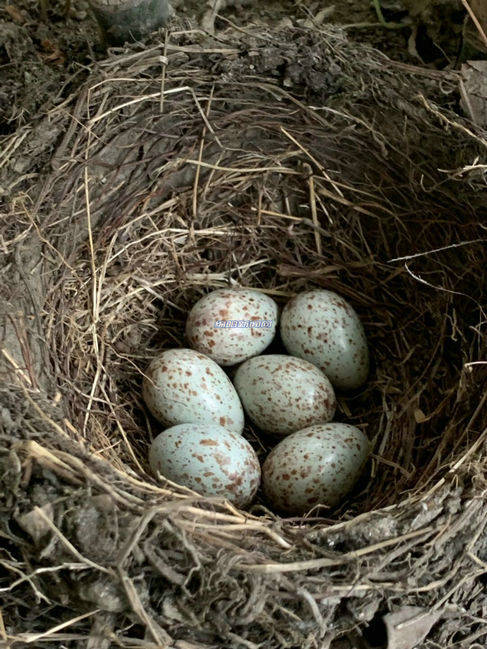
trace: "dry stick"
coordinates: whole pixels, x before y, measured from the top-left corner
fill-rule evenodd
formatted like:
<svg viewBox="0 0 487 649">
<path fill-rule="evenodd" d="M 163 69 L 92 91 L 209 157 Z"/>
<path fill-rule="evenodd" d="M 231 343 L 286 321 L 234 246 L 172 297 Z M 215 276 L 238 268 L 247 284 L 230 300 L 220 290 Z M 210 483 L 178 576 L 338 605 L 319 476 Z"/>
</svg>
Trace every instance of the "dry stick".
<svg viewBox="0 0 487 649">
<path fill-rule="evenodd" d="M 65 438 L 69 438 L 69 435 L 51 418 L 39 407 L 31 397 L 24 385 L 20 385 L 23 391 L 26 398 L 31 404 L 39 415 L 46 421 L 60 434 Z"/>
<path fill-rule="evenodd" d="M 256 644 L 248 640 L 233 632 L 227 632 L 228 637 L 235 641 L 235 645 L 241 644 L 248 649 L 262 649 L 262 643 Z"/>
<path fill-rule="evenodd" d="M 227 541 L 220 537 L 222 535 L 209 534 L 196 530 L 192 529 L 186 524 L 179 524 L 180 529 L 191 531 L 193 536 L 200 539 L 205 542 L 208 546 L 212 547 L 216 546 L 230 550 L 232 553 L 242 555 L 253 556 L 254 551 L 246 550 L 238 544 L 238 539 L 235 539 L 235 535 L 230 535 L 230 537 L 234 542 Z"/>
<path fill-rule="evenodd" d="M 161 91 L 149 94 L 141 96 L 129 101 L 124 102 L 97 116 L 88 120 L 88 129 L 97 122 L 114 113 L 128 106 L 134 105 L 141 102 L 152 99 L 159 99 L 160 102 Z M 164 96 L 186 91 L 194 92 L 192 88 L 188 86 L 182 86 L 182 87 L 170 89 L 163 92 Z"/>
<path fill-rule="evenodd" d="M 303 166 L 306 170 L 308 174 L 309 197 L 312 220 L 315 227 L 314 232 L 315 242 L 317 250 L 319 256 L 323 255 L 322 254 L 321 238 L 319 230 L 319 225 L 317 213 L 315 192 L 314 187 L 314 182 L 313 171 L 311 167 L 307 162 Z"/>
<path fill-rule="evenodd" d="M 182 502 L 185 502 L 185 511 L 189 511 L 193 510 L 201 515 L 207 514 L 218 518 L 225 515 L 193 508 L 187 506 L 187 502 L 200 501 L 202 497 L 198 493 L 192 498 L 186 494 L 178 493 L 172 489 L 166 489 L 137 479 L 111 464 L 104 458 L 97 460 L 107 465 L 110 469 L 124 480 L 129 482 L 140 490 L 152 493 L 157 496 L 166 497 L 171 497 L 173 504 L 178 505 Z M 143 509 L 145 504 L 143 499 L 121 490 L 117 488 L 116 490 L 106 483 L 94 472 L 87 468 L 81 460 L 61 451 L 57 451 L 59 455 L 65 458 L 66 463 L 71 462 L 78 472 L 82 473 L 86 478 L 101 487 L 101 489 L 113 497 L 115 501 L 123 502 L 126 506 L 137 505 L 138 510 Z M 214 503 L 218 504 L 222 504 L 222 498 L 205 498 L 205 502 L 210 504 Z M 182 490 L 182 487 L 173 483 L 166 479 L 167 482 Z M 235 520 L 234 517 L 226 516 L 225 520 Z M 180 503 L 174 503 L 175 499 L 180 499 Z M 195 493 L 191 492 L 188 488 L 188 492 Z"/>
<path fill-rule="evenodd" d="M 422 500 L 428 500 L 429 497 L 443 485 L 446 483 L 447 477 L 455 474 L 458 469 L 465 461 L 469 457 L 475 453 L 485 441 L 487 438 L 487 429 L 485 429 L 477 440 L 468 450 L 449 470 L 446 477 L 442 477 L 427 493 L 422 496 Z M 479 407 L 474 414 L 475 416 L 480 411 Z M 469 425 L 473 421 L 473 417 L 469 423 Z M 484 402 L 485 399 L 481 400 Z"/>
<path fill-rule="evenodd" d="M 374 213 L 346 199 L 345 198 L 335 182 L 331 180 L 322 165 L 289 133 L 281 126 L 281 131 L 307 155 L 320 170 L 326 180 L 327 180 L 331 183 L 338 195 L 334 194 L 323 187 L 319 187 L 319 193 L 329 198 L 347 206 L 361 213 L 371 216 L 376 216 Z M 379 208 L 387 213 L 392 214 L 388 209 L 379 205 L 375 206 Z"/>
<path fill-rule="evenodd" d="M 467 549 L 467 555 L 479 566 L 484 568 L 487 573 L 487 563 L 479 558 L 473 551 L 474 547 L 481 535 L 483 535 L 485 526 L 481 525 L 480 524 L 478 532 L 474 536 L 470 543 L 468 544 Z M 480 498 L 485 499 L 485 494 L 486 496 L 485 490 L 480 496 Z"/>
<path fill-rule="evenodd" d="M 15 360 L 6 349 L 2 346 L 1 351 L 2 353 L 10 364 L 11 364 L 15 371 L 22 379 L 25 383 L 32 387 L 32 382 L 30 378 L 21 368 Z M 36 393 L 40 390 L 36 389 Z M 25 387 L 22 384 L 21 387 Z"/>
<path fill-rule="evenodd" d="M 306 220 L 302 217 L 297 217 L 295 216 L 269 210 L 263 209 L 260 208 L 260 214 L 278 217 L 281 218 L 302 222 Z M 255 208 L 251 209 L 255 210 Z M 260 221 L 258 224 L 260 225 Z"/>
<path fill-rule="evenodd" d="M 471 99 L 469 94 L 466 89 L 465 84 L 462 78 L 459 83 L 461 98 L 465 104 L 466 110 L 471 121 L 474 123 L 476 122 L 476 114 L 472 105 Z"/>
<path fill-rule="evenodd" d="M 96 325 L 97 307 L 98 300 L 97 293 L 96 271 L 96 267 L 93 236 L 92 231 L 91 212 L 89 190 L 88 161 L 88 154 L 86 149 L 84 173 L 84 187 L 85 193 L 86 213 L 88 232 L 90 255 L 90 261 L 92 273 L 92 280 L 93 284 L 92 293 L 92 302 L 93 324 Z M 94 344 L 96 351 L 98 348 L 98 343 L 96 333 L 94 333 Z M 88 142 L 90 142 L 90 135 L 88 132 Z"/>
<path fill-rule="evenodd" d="M 161 88 L 160 93 L 160 104 L 159 109 L 161 114 L 163 113 L 164 103 L 164 94 L 166 75 L 166 70 L 168 61 L 167 56 L 168 35 L 168 31 L 169 30 L 165 29 L 165 34 L 163 55 L 162 64 Z"/>
<path fill-rule="evenodd" d="M 486 573 L 487 573 L 487 563 L 483 561 L 476 555 L 472 552 L 468 550 L 467 554 L 476 564 L 483 568 Z"/>
<path fill-rule="evenodd" d="M 33 216 L 26 209 L 25 211 L 26 216 L 34 228 L 38 237 L 55 255 L 59 257 L 64 265 L 74 274 L 75 276 L 76 272 L 75 268 L 70 265 L 60 251 L 50 242 L 48 238 L 44 237 L 39 227 L 35 221 Z"/>
<path fill-rule="evenodd" d="M 82 483 L 78 476 L 72 474 L 72 468 L 62 460 L 33 440 L 30 440 L 25 442 L 20 442 L 19 447 L 24 449 L 28 456 L 34 456 L 42 465 L 42 462 L 47 463 L 52 470 L 58 470 L 60 474 L 62 474 L 76 484 Z"/>
<path fill-rule="evenodd" d="M 399 261 L 406 261 L 417 258 L 434 254 L 435 253 L 470 245 L 478 243 L 487 243 L 487 238 L 480 238 L 472 240 L 459 242 L 460 243 L 454 243 L 444 246 L 426 251 L 421 252 L 405 256 L 389 259 L 386 263 L 391 263 Z"/>
<path fill-rule="evenodd" d="M 150 48 L 144 48 L 144 50 L 133 53 L 134 54 L 120 55 L 116 55 L 116 64 L 114 64 L 114 59 L 110 58 L 99 63 L 99 67 L 114 67 L 117 69 L 122 65 L 134 60 L 139 61 L 148 57 L 151 61 L 154 57 L 150 55 L 160 50 L 160 43 Z M 110 81 L 111 79 L 104 79 L 99 85 L 106 81 Z M 137 80 L 147 82 L 146 78 Z"/>
<path fill-rule="evenodd" d="M 213 529 L 215 531 L 225 531 L 254 530 L 262 533 L 268 536 L 284 549 L 290 549 L 294 547 L 266 525 L 250 523 L 246 524 L 228 524 L 216 525 L 209 523 L 205 523 L 191 522 L 194 527 Z"/>
<path fill-rule="evenodd" d="M 12 137 L 9 144 L 5 148 L 3 153 L 0 157 L 0 169 L 7 163 L 11 156 L 14 152 L 21 144 L 25 138 L 32 131 L 29 129 L 24 132 L 21 136 L 17 137 L 16 135 Z"/>
<path fill-rule="evenodd" d="M 37 634 L 33 635 L 24 636 L 25 640 L 24 641 L 28 644 L 35 642 L 41 639 L 51 635 L 55 633 L 60 630 L 72 625 L 86 618 L 94 615 L 100 612 L 102 609 L 96 609 L 94 610 L 76 617 L 66 621 L 52 628 L 47 631 Z"/>
<path fill-rule="evenodd" d="M 258 212 L 257 217 L 257 226 L 261 226 L 262 208 L 262 201 L 263 191 L 261 186 L 259 189 L 258 199 L 258 203 L 257 212 Z M 254 209 L 256 208 L 251 208 Z"/>
<path fill-rule="evenodd" d="M 9 592 L 21 584 L 26 581 L 33 587 L 38 597 L 48 603 L 51 601 L 39 591 L 32 582 L 33 577 L 48 573 L 52 573 L 67 569 L 76 570 L 89 570 L 89 567 L 81 563 L 71 562 L 69 563 L 65 563 L 55 566 L 36 569 L 29 575 L 25 574 L 14 582 L 13 582 L 7 587 L 0 589 L 0 592 Z M 4 562 L 0 562 L 0 564 L 5 566 Z M 11 565 L 7 568 L 13 569 Z"/>
<path fill-rule="evenodd" d="M 103 573 L 111 575 L 112 571 L 84 557 L 71 543 L 64 535 L 54 524 L 41 508 L 37 506 L 33 509 L 43 520 L 53 532 L 60 540 L 65 547 L 69 551 L 81 562 Z"/>
<path fill-rule="evenodd" d="M 134 612 L 146 626 L 160 649 L 164 649 L 172 643 L 172 637 L 161 627 L 157 628 L 154 624 L 154 622 L 145 610 L 138 593 L 127 573 L 119 568 L 120 578 L 128 599 Z"/>
<path fill-rule="evenodd" d="M 213 128 L 209 122 L 206 115 L 202 108 L 200 103 L 193 88 L 190 89 L 191 94 L 199 112 L 207 129 L 211 132 L 220 148 L 222 149 L 224 148 L 220 140 L 216 134 Z"/>
<path fill-rule="evenodd" d="M 484 406 L 487 399 L 487 392 L 484 392 L 476 407 L 476 408 L 459 437 L 455 440 L 452 452 L 455 452 L 458 447 L 463 441 L 466 435 L 469 433 L 474 422 Z M 457 470 L 472 451 L 472 448 L 477 449 L 487 434 L 487 428 L 482 433 L 479 439 L 455 465 L 450 469 L 447 475 L 453 473 Z M 442 478 L 439 482 L 434 485 L 428 493 L 429 494 L 445 482 L 446 478 Z M 435 454 L 429 464 L 428 467 L 434 463 L 434 459 L 438 453 L 438 449 L 442 449 L 443 443 L 443 439 L 442 439 Z"/>
<path fill-rule="evenodd" d="M 483 171 L 487 170 L 487 165 L 483 164 L 472 164 L 470 165 L 466 165 L 459 171 L 455 172 L 455 177 L 461 177 L 461 174 L 476 170 L 479 171 Z M 441 169 L 440 169 L 439 171 L 445 171 Z"/>
<path fill-rule="evenodd" d="M 38 571 L 35 571 L 29 575 L 25 573 L 17 567 L 0 559 L 0 566 L 7 570 L 19 575 L 18 579 L 11 583 L 8 587 L 0 588 L 0 593 L 9 592 L 25 581 L 27 581 L 34 592 L 39 602 L 43 601 L 50 605 L 50 600 L 37 588 L 33 578 Z"/>
<path fill-rule="evenodd" d="M 205 124 L 203 127 L 199 150 L 198 159 L 198 164 L 196 169 L 193 190 L 193 216 L 196 220 L 197 214 L 197 200 L 200 171 L 203 152 L 205 142 L 205 138 L 207 129 Z M 214 84 L 211 89 L 210 95 L 207 106 L 206 111 L 206 117 L 208 118 L 210 112 L 211 106 L 214 90 Z"/>
<path fill-rule="evenodd" d="M 83 434 L 85 434 L 88 425 L 88 421 L 90 416 L 96 390 L 101 374 L 102 366 L 99 352 L 98 347 L 98 341 L 96 331 L 96 326 L 95 322 L 92 323 L 93 341 L 97 340 L 96 345 L 94 342 L 94 348 L 97 360 L 97 366 L 95 374 L 90 392 L 89 399 L 85 416 L 83 424 Z M 96 276 L 94 281 L 96 284 Z"/>
<path fill-rule="evenodd" d="M 376 214 L 344 198 L 335 195 L 331 192 L 323 187 L 318 187 L 318 193 L 339 203 L 345 205 L 358 212 L 369 216 L 376 217 Z M 392 214 L 388 209 L 384 207 L 379 207 L 384 213 Z"/>
<path fill-rule="evenodd" d="M 239 564 L 238 566 L 241 570 L 245 571 L 268 574 L 272 574 L 286 572 L 293 572 L 345 564 L 352 560 L 357 559 L 364 555 L 369 554 L 381 549 L 414 537 L 427 534 L 436 529 L 433 525 L 425 528 L 408 533 L 361 549 L 343 554 L 340 558 L 334 559 L 327 558 L 313 559 L 305 561 L 301 561 L 285 564 L 276 563 L 268 564 L 249 564 L 251 565 Z"/>
<path fill-rule="evenodd" d="M 485 574 L 485 569 L 481 569 L 463 576 L 446 594 L 445 596 L 433 605 L 431 607 L 431 611 L 434 611 L 442 608 L 442 607 L 447 601 L 465 582 L 472 581 L 478 576 Z"/>
<path fill-rule="evenodd" d="M 237 515 L 231 515 L 229 514 L 202 509 L 185 504 L 181 509 L 181 510 L 202 518 L 212 518 L 218 520 L 241 523 L 241 522 L 246 520 L 246 516 L 239 512 L 237 512 Z M 221 503 L 221 499 L 217 499 L 217 503 Z M 204 500 L 208 503 L 208 498 Z M 256 519 L 258 517 L 253 517 Z"/>
<path fill-rule="evenodd" d="M 379 463 L 381 463 L 391 467 L 402 473 L 408 479 L 414 475 L 414 471 L 408 472 L 405 468 L 401 466 L 397 463 L 391 460 L 386 459 L 386 458 L 381 456 L 380 454 L 370 453 L 370 457 L 374 459 Z"/>
<path fill-rule="evenodd" d="M 223 2 L 223 0 L 214 0 L 206 3 L 210 6 L 205 12 L 202 18 L 201 23 L 202 27 L 204 27 L 205 31 L 214 36 L 215 31 L 215 27 L 214 23 Z"/>
<path fill-rule="evenodd" d="M 141 518 L 137 522 L 137 527 L 135 531 L 124 547 L 121 550 L 117 563 L 118 567 L 122 570 L 123 565 L 139 541 L 145 531 L 146 528 L 155 515 L 160 512 L 160 508 L 152 508 L 144 513 Z"/>
<path fill-rule="evenodd" d="M 320 629 L 320 637 L 323 638 L 326 632 L 326 624 L 320 611 L 316 601 L 310 593 L 305 589 L 305 588 L 301 587 L 297 589 L 297 594 L 303 598 L 307 602 L 316 621 Z"/>
<path fill-rule="evenodd" d="M 29 226 L 11 239 L 5 239 L 3 235 L 1 242 L 2 250 L 6 255 L 10 252 L 9 248 L 14 248 L 17 244 L 21 242 L 28 237 L 30 233 L 31 227 Z M 23 207 L 22 213 L 30 216 L 27 210 Z M 19 179 L 22 180 L 22 178 Z"/>
<path fill-rule="evenodd" d="M 343 197 L 342 193 L 334 181 L 330 178 L 325 169 L 317 159 L 287 131 L 281 126 L 280 128 L 281 132 L 297 146 L 317 167 L 322 173 L 325 179 L 330 182 L 339 196 Z"/>
<path fill-rule="evenodd" d="M 228 167 L 207 163 L 201 162 L 197 160 L 186 158 L 188 159 L 180 159 L 183 164 L 192 164 L 220 171 L 240 173 L 257 174 L 265 172 L 272 172 L 290 175 L 294 175 L 298 176 L 302 175 L 300 172 L 289 168 L 276 166 L 270 167 L 240 168 Z"/>
<path fill-rule="evenodd" d="M 235 517 L 239 517 L 241 513 L 230 501 L 226 500 L 225 502 L 225 506 Z M 248 514 L 247 514 L 245 514 L 245 517 L 246 521 L 249 516 Z M 258 520 L 258 517 L 254 517 L 254 519 L 257 518 Z"/>
<path fill-rule="evenodd" d="M 92 276 L 92 326 L 91 324 L 94 350 L 97 361 L 97 366 L 90 393 L 89 399 L 83 425 L 83 435 L 86 431 L 95 393 L 101 373 L 101 359 L 96 328 L 98 319 L 99 301 L 99 293 L 97 285 L 97 275 L 91 217 L 91 208 L 89 190 L 89 179 L 88 170 L 89 150 L 91 142 L 91 128 L 88 128 L 87 141 L 85 152 L 84 179 L 84 188 L 86 211 L 90 256 L 90 261 Z"/>
<path fill-rule="evenodd" d="M 464 438 L 468 433 L 477 417 L 480 413 L 487 399 L 487 392 L 484 392 L 475 410 L 467 424 L 464 430 L 460 436 L 455 442 L 453 450 L 455 451 L 462 442 Z M 484 429 L 481 435 L 481 439 L 487 433 L 487 429 Z"/>
<path fill-rule="evenodd" d="M 461 124 L 455 121 L 451 120 L 439 111 L 432 106 L 421 93 L 417 98 L 429 112 L 436 116 L 441 123 L 451 126 L 472 138 L 487 148 L 487 140 L 476 134 L 471 130 L 467 128 Z"/>
<path fill-rule="evenodd" d="M 192 537 L 196 535 L 204 539 L 207 544 L 211 546 L 221 546 L 222 542 L 226 548 L 232 546 L 240 554 L 253 556 L 253 550 L 249 550 L 241 546 L 241 544 L 235 545 L 236 537 L 232 532 L 221 530 L 220 531 L 219 526 L 208 526 L 210 531 L 197 528 L 196 527 L 193 521 L 179 520 L 177 525 L 180 530 L 189 532 Z M 224 539 L 230 540 L 226 542 Z"/>
<path fill-rule="evenodd" d="M 468 0 L 462 0 L 462 3 L 466 9 L 470 16 L 473 22 L 486 46 L 487 46 L 487 36 L 480 23 L 480 22 L 471 8 L 467 1 Z"/>
<path fill-rule="evenodd" d="M 73 465 L 86 479 L 100 487 L 102 491 L 110 495 L 114 501 L 124 504 L 127 508 L 134 509 L 136 506 L 138 510 L 146 504 L 143 499 L 121 490 L 113 488 L 101 478 L 100 478 L 98 474 L 90 469 L 80 460 L 62 452 L 59 453 L 65 457 L 66 462 L 71 461 Z M 118 472 L 118 470 L 110 465 L 110 467 L 114 472 Z M 102 462 L 109 464 L 106 460 L 97 460 Z M 127 479 L 131 478 L 128 476 L 123 476 Z"/>
<path fill-rule="evenodd" d="M 350 597 L 355 590 L 360 591 L 374 590 L 375 591 L 381 591 L 385 588 L 393 592 L 407 594 L 429 592 L 443 587 L 451 579 L 450 573 L 447 577 L 431 582 L 424 586 L 416 587 L 400 586 L 394 581 L 390 582 L 382 581 L 376 584 L 355 584 L 327 585 L 324 592 L 313 593 L 313 597 L 320 598 L 326 597 L 326 591 L 347 591 Z"/>
<path fill-rule="evenodd" d="M 111 256 L 107 260 L 107 264 L 113 263 L 114 260 L 134 246 L 139 245 L 145 241 L 151 239 L 159 239 L 160 237 L 164 237 L 168 234 L 190 234 L 190 228 L 165 228 L 160 230 L 154 230 L 143 236 L 135 240 L 129 241 L 125 246 L 119 246 L 119 249 Z M 205 229 L 193 231 L 198 235 L 203 236 L 209 234 L 217 236 L 224 236 L 231 233 L 233 229 L 220 226 L 214 229 Z M 117 239 L 118 233 L 113 236 L 113 240 Z M 144 214 L 144 217 L 152 214 Z"/>
<path fill-rule="evenodd" d="M 2 611 L 0 608 L 0 634 L 1 638 L 5 641 L 7 641 L 7 636 L 3 618 Z"/>
<path fill-rule="evenodd" d="M 44 643 L 49 643 L 47 647 L 54 647 L 53 642 L 64 643 L 77 640 L 86 641 L 87 637 L 86 633 L 53 633 L 46 638 L 41 638 L 37 641 L 39 644 Z M 22 633 L 18 635 L 8 636 L 10 640 L 16 643 L 20 642 L 25 644 L 31 641 L 32 634 L 26 633 Z M 160 649 L 154 645 L 149 646 L 151 647 L 144 647 L 141 649 Z M 85 642 L 84 642 L 82 646 L 86 646 Z M 97 615 L 101 609 L 96 612 Z M 65 643 L 62 647 L 66 647 Z M 124 647 L 124 649 L 128 649 L 128 647 Z M 9 646 L 15 646 L 14 644 Z"/>
</svg>

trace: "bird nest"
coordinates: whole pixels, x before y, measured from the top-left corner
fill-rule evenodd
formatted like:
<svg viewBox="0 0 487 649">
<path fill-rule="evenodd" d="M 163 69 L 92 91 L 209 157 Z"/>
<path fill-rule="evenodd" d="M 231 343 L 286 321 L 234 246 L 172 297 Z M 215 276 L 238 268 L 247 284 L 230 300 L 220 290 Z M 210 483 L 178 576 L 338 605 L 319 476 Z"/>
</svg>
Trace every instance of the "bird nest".
<svg viewBox="0 0 487 649">
<path fill-rule="evenodd" d="M 0 419 L 2 529 L 0 637 L 19 646 L 181 649 L 402 647 L 483 646 L 485 641 L 486 506 L 486 378 L 485 135 L 456 114 L 458 77 L 392 62 L 377 51 L 349 42 L 341 31 L 290 30 L 250 34 L 242 30 L 208 40 L 199 32 L 173 32 L 165 41 L 115 52 L 92 68 L 89 79 L 76 94 L 5 142 L 6 169 L 24 171 L 12 188 L 1 240 L 9 258 L 3 270 L 3 364 Z M 361 483 L 339 509 L 315 508 L 303 518 L 281 518 L 259 496 L 249 511 L 240 511 L 222 499 L 206 498 L 152 478 L 147 461 L 149 443 L 160 430 L 141 402 L 141 379 L 148 362 L 161 349 L 187 346 L 183 329 L 189 308 L 207 291 L 226 286 L 251 287 L 271 295 L 281 306 L 297 292 L 320 286 L 346 296 L 363 319 L 373 366 L 366 387 L 352 395 L 339 395 L 337 420 L 358 425 L 372 441 L 373 453 Z M 263 460 L 273 443 L 250 425 L 244 433 Z M 52 134 L 39 149 L 39 132 Z"/>
</svg>

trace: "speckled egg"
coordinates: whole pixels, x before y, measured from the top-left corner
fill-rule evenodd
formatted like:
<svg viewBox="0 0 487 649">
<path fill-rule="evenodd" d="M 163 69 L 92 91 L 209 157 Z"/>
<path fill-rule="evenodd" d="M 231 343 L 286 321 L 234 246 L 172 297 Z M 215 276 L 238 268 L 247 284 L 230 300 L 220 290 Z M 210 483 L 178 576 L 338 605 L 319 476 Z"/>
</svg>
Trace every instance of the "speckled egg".
<svg viewBox="0 0 487 649">
<path fill-rule="evenodd" d="M 171 425 L 196 422 L 208 424 L 215 423 L 239 434 L 243 433 L 244 417 L 241 403 L 233 385 L 223 370 L 212 360 L 199 352 L 188 349 L 170 349 L 159 354 L 150 364 L 145 373 L 143 381 L 143 397 L 151 413 L 164 425 Z"/>
<path fill-rule="evenodd" d="M 312 426 L 288 436 L 279 443 L 270 453 L 263 464 L 262 473 L 263 488 L 267 501 L 278 511 L 300 515 L 319 504 L 331 507 L 339 504 L 353 487 L 360 475 L 369 454 L 369 440 L 357 427 L 341 423 L 330 423 Z"/>
<path fill-rule="evenodd" d="M 247 415 L 263 431 L 280 435 L 287 435 L 314 424 L 330 422 L 335 414 L 336 402 L 333 386 L 323 372 L 311 363 L 302 359 L 284 355 L 264 355 L 251 358 L 243 363 L 238 369 L 234 378 L 234 383 Z"/>
<path fill-rule="evenodd" d="M 259 486 L 261 474 L 259 462 L 255 452 L 246 439 L 216 424 L 181 424 L 167 429 L 156 437 L 152 443 L 149 453 L 149 464 L 155 475 L 160 474 L 171 481 L 187 487 L 204 496 L 220 496 L 226 498 L 239 507 L 244 507 L 252 501 Z"/>
<path fill-rule="evenodd" d="M 287 303 L 282 314 L 280 328 L 283 343 L 290 354 L 312 362 L 326 374 L 335 388 L 346 390 L 356 389 L 366 381 L 369 370 L 369 354 L 364 329 L 356 313 L 349 303 L 334 292 L 323 290 L 313 290 L 298 295 Z"/>
<path fill-rule="evenodd" d="M 189 314 L 186 325 L 186 334 L 191 347 L 207 355 L 222 366 L 231 366 L 261 353 L 271 342 L 275 336 L 278 316 L 278 308 L 275 302 L 265 294 L 249 289 L 219 289 L 203 297 L 194 305 Z"/>
</svg>

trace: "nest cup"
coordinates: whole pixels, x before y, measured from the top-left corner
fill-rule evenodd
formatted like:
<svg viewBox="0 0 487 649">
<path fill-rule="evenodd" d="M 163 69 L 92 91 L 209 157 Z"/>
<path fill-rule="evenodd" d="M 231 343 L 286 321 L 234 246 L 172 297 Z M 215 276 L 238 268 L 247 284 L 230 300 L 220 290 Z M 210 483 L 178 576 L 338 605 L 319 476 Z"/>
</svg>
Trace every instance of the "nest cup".
<svg viewBox="0 0 487 649">
<path fill-rule="evenodd" d="M 412 639 L 419 643 L 431 628 L 437 642 L 445 642 L 454 632 L 438 620 L 465 569 L 475 590 L 478 573 L 467 552 L 483 562 L 475 537 L 485 514 L 479 495 L 484 487 L 485 360 L 485 168 L 486 137 L 456 115 L 456 75 L 422 71 L 389 61 L 376 51 L 350 43 L 340 31 L 317 33 L 291 30 L 195 46 L 190 33 L 173 34 L 168 43 L 116 55 L 96 66 L 77 99 L 50 116 L 62 135 L 36 200 L 31 240 L 41 254 L 42 370 L 35 379 L 41 395 L 28 397 L 37 421 L 50 422 L 45 438 L 22 432 L 21 456 L 40 468 L 25 483 L 21 512 L 65 495 L 66 505 L 51 505 L 59 515 L 41 514 L 49 538 L 57 539 L 57 551 L 40 558 L 38 544 L 30 550 L 35 566 L 70 555 L 67 539 L 88 563 L 81 579 L 67 569 L 67 609 L 84 612 L 87 606 L 109 606 L 94 587 L 102 581 L 114 596 L 112 633 L 167 646 L 227 646 L 327 647 L 358 628 L 367 640 L 377 616 L 390 615 L 403 603 L 431 616 Z M 211 289 L 238 285 L 264 291 L 281 305 L 298 292 L 319 287 L 336 291 L 352 303 L 364 323 L 372 357 L 370 379 L 358 393 L 340 396 L 336 420 L 358 425 L 373 443 L 373 455 L 360 485 L 338 511 L 314 510 L 307 519 L 284 519 L 266 509 L 261 499 L 246 514 L 217 499 L 204 499 L 176 485 L 160 484 L 149 474 L 148 446 L 160 429 L 141 403 L 141 382 L 145 367 L 159 350 L 187 346 L 183 326 L 192 304 Z M 245 433 L 263 461 L 275 441 L 248 426 Z M 47 468 L 54 476 L 53 497 L 39 504 L 32 497 L 32 480 L 45 486 Z M 91 621 L 75 620 L 73 630 L 93 635 Z M 457 523 L 456 552 L 451 551 L 452 536 L 442 533 Z M 440 549 L 434 557 L 427 548 L 436 533 Z M 49 627 L 48 615 L 39 615 L 36 632 Z M 44 577 L 40 587 L 52 598 L 52 581 Z M 463 568 L 450 575 L 452 556 Z M 278 339 L 268 351 L 282 350 Z"/>
</svg>

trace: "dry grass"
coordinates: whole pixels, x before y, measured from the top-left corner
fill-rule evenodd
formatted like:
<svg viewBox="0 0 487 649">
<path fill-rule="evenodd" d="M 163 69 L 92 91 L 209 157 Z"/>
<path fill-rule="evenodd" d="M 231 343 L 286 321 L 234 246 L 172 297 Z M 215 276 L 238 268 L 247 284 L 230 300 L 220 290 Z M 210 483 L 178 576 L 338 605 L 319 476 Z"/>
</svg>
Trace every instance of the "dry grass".
<svg viewBox="0 0 487 649">
<path fill-rule="evenodd" d="M 434 637 L 446 647 L 461 624 L 464 639 L 477 632 L 479 577 L 487 571 L 481 538 L 486 521 L 484 500 L 485 384 L 485 135 L 450 111 L 457 77 L 393 64 L 375 51 L 349 44 L 340 32 L 290 32 L 198 45 L 198 34 L 179 33 L 147 50 L 122 53 L 100 64 L 78 98 L 49 116 L 66 134 L 53 156 L 53 168 L 24 214 L 22 229 L 40 249 L 43 293 L 39 311 L 55 408 L 48 413 L 34 387 L 35 371 L 17 367 L 18 397 L 11 387 L 10 409 L 27 397 L 32 431 L 50 431 L 45 439 L 31 433 L 17 447 L 23 484 L 55 475 L 56 516 L 28 497 L 36 524 L 43 525 L 53 549 L 43 555 L 65 573 L 71 614 L 49 627 L 47 614 L 26 633 L 12 622 L 9 640 L 79 644 L 94 618 L 89 642 L 125 647 L 328 647 L 337 636 L 352 638 L 376 615 L 401 602 L 444 616 L 448 609 L 457 626 L 444 622 Z M 355 494 L 338 512 L 314 510 L 307 519 L 279 519 L 259 501 L 249 513 L 237 512 L 226 502 L 195 497 L 174 485 L 158 485 L 147 472 L 146 449 L 158 429 L 141 404 L 140 385 L 144 368 L 158 349 L 185 345 L 184 324 L 188 308 L 206 291 L 226 285 L 250 286 L 272 295 L 280 305 L 301 289 L 320 285 L 345 295 L 362 315 L 375 364 L 369 381 L 361 393 L 339 399 L 339 419 L 359 425 L 374 442 L 373 460 Z M 245 433 L 263 458 L 274 443 L 248 426 Z M 112 607 L 94 593 L 94 583 L 109 584 Z M 43 580 L 44 596 L 52 602 L 52 581 Z"/>
</svg>

